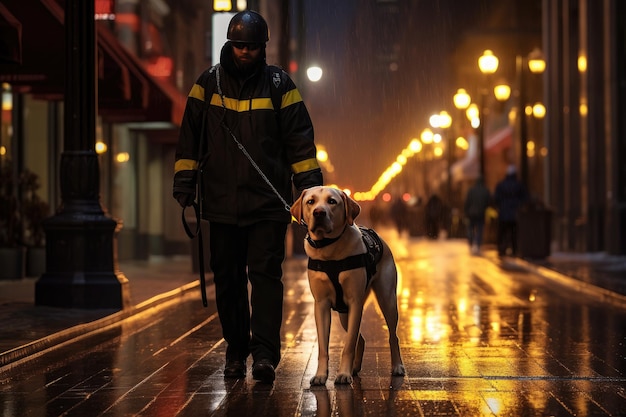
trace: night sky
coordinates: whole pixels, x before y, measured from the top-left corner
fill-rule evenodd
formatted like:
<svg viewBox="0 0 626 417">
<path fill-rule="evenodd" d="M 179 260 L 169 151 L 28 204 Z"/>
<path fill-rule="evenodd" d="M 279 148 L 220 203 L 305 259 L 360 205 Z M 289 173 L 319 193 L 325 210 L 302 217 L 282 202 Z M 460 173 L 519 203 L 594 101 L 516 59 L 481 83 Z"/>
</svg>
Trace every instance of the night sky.
<svg viewBox="0 0 626 417">
<path fill-rule="evenodd" d="M 327 149 L 336 171 L 335 182 L 356 192 L 368 190 L 401 150 L 428 125 L 428 116 L 443 110 L 453 110 L 452 97 L 458 86 L 452 85 L 449 58 L 461 33 L 476 27 L 492 1 L 476 0 L 459 2 L 454 0 L 426 1 L 397 1 L 398 13 L 390 13 L 381 5 L 389 2 L 346 0 L 306 1 L 306 55 L 308 63 L 319 65 L 325 71 L 322 80 L 315 84 L 302 79 L 300 87 L 314 123 L 317 143 Z"/>
</svg>

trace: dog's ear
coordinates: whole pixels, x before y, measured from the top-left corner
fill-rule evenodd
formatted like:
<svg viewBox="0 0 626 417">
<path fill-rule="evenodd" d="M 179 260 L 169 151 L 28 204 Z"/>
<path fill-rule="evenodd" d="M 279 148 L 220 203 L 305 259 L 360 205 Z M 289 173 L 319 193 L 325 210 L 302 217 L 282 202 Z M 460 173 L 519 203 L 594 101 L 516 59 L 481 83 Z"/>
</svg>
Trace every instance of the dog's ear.
<svg viewBox="0 0 626 417">
<path fill-rule="evenodd" d="M 346 220 L 349 225 L 353 225 L 355 220 L 360 213 L 361 208 L 359 204 L 344 192 L 342 190 L 342 195 L 344 202 L 346 213 Z"/>
<path fill-rule="evenodd" d="M 305 191 L 302 191 L 299 197 L 292 205 L 290 209 L 290 212 L 294 219 L 295 218 L 297 223 L 301 223 L 302 219 L 302 202 Z"/>
</svg>

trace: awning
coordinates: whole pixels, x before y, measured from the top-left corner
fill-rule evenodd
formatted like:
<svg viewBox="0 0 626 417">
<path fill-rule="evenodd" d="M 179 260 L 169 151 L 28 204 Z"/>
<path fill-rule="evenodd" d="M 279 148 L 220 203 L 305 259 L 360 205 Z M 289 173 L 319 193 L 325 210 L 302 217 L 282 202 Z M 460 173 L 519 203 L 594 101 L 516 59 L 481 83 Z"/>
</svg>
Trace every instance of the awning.
<svg viewBox="0 0 626 417">
<path fill-rule="evenodd" d="M 11 16 L 20 24 L 22 29 L 21 62 L 6 62 L 0 63 L 0 82 L 7 82 L 16 87 L 23 87 L 22 91 L 31 92 L 49 99 L 62 100 L 64 89 L 64 44 L 63 9 L 55 0 L 2 0 L 3 7 L 0 11 L 4 20 Z"/>
<path fill-rule="evenodd" d="M 464 158 L 454 163 L 451 168 L 452 180 L 455 183 L 467 180 L 475 180 L 480 175 L 480 163 L 479 140 L 474 134 L 468 138 L 469 146 L 468 150 Z M 506 126 L 486 138 L 484 143 L 485 157 L 489 154 L 494 154 L 499 152 L 512 146 L 514 129 L 510 126 Z"/>
<path fill-rule="evenodd" d="M 479 150 L 479 140 L 474 134 L 468 137 L 469 148 L 465 155 L 465 157 L 455 162 L 452 166 L 450 170 L 453 183 L 460 182 L 464 180 L 472 180 L 478 178 L 480 171 Z"/>
<path fill-rule="evenodd" d="M 491 134 L 485 141 L 485 152 L 490 153 L 496 153 L 508 148 L 512 145 L 513 131 L 513 127 L 507 126 Z"/>
<path fill-rule="evenodd" d="M 98 21 L 96 25 L 97 35 L 98 107 L 99 114 L 105 122 L 113 123 L 134 122 L 164 122 L 176 126 L 180 125 L 187 98 L 175 88 L 149 75 L 141 62 L 121 44 L 104 23 Z M 0 62 L 0 82 L 7 82 L 42 99 L 53 100 L 62 100 L 64 93 L 65 49 L 64 10 L 56 0 L 3 0 L 3 7 L 0 12 L 6 21 L 9 15 L 22 25 L 22 64 Z"/>
<path fill-rule="evenodd" d="M 6 8 L 1 2 L 0 4 L 0 63 L 20 64 L 22 59 L 21 56 L 21 38 L 22 28 L 20 23 Z"/>
</svg>

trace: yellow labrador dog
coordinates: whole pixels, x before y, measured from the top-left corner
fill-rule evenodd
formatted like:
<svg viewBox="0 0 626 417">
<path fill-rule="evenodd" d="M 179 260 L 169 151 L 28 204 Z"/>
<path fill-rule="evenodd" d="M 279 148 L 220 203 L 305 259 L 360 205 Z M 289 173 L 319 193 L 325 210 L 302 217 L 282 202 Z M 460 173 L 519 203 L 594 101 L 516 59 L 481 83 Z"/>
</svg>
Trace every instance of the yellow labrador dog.
<svg viewBox="0 0 626 417">
<path fill-rule="evenodd" d="M 360 329 L 363 307 L 370 290 L 374 292 L 389 330 L 389 340 L 391 353 L 392 375 L 401 377 L 405 372 L 396 332 L 398 319 L 397 296 L 397 272 L 395 262 L 389 248 L 374 231 L 356 225 L 354 219 L 360 214 L 360 205 L 342 191 L 331 187 L 317 186 L 305 190 L 291 208 L 291 213 L 300 223 L 304 222 L 308 230 L 304 245 L 306 254 L 309 258 L 308 277 L 311 291 L 315 301 L 315 317 L 319 344 L 318 365 L 315 376 L 310 381 L 311 385 L 324 385 L 328 379 L 329 342 L 331 318 L 331 309 L 338 310 L 341 324 L 347 332 L 335 384 L 350 384 L 361 369 L 365 344 Z"/>
</svg>

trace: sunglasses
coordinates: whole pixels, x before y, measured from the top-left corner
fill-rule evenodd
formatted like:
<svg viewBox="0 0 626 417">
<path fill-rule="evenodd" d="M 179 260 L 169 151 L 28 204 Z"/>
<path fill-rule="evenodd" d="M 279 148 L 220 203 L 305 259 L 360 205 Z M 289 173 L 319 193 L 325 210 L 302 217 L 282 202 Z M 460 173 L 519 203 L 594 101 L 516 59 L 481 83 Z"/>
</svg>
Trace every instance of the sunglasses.
<svg viewBox="0 0 626 417">
<path fill-rule="evenodd" d="M 262 44 L 260 43 L 237 42 L 232 42 L 232 45 L 236 48 L 240 50 L 243 50 L 244 48 L 248 48 L 248 50 L 253 51 L 258 49 L 261 48 Z"/>
</svg>

